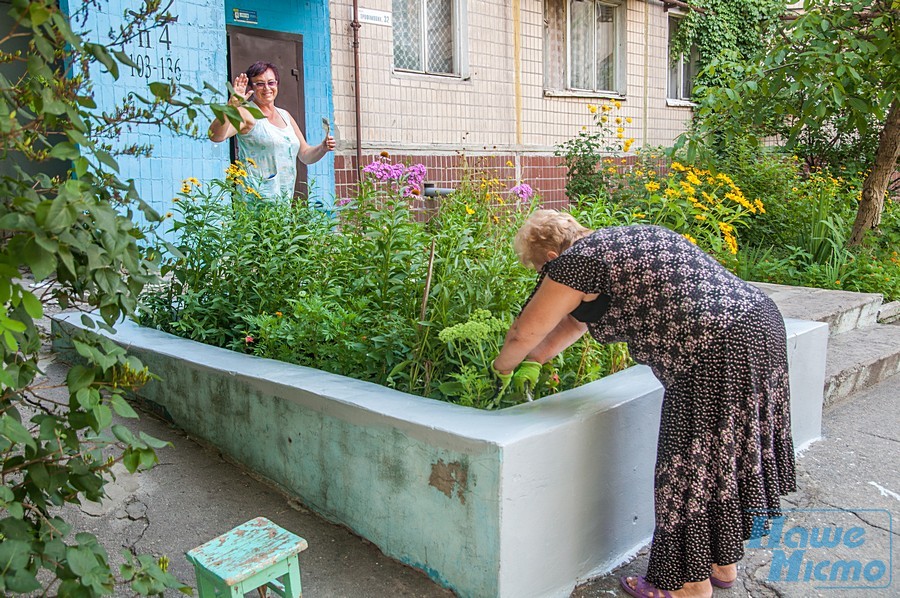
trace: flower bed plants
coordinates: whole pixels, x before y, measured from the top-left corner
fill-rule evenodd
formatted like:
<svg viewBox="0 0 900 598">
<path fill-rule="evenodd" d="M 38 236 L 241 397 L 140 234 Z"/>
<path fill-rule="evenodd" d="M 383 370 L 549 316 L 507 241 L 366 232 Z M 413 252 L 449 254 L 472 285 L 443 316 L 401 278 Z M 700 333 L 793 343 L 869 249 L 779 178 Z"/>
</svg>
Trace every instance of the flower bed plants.
<svg viewBox="0 0 900 598">
<path fill-rule="evenodd" d="M 189 180 L 181 191 L 172 220 L 179 245 L 166 252 L 162 270 L 170 282 L 145 296 L 141 324 L 199 341 L 377 383 L 406 392 L 481 408 L 497 408 L 524 400 L 512 394 L 498 402 L 487 371 L 506 330 L 533 286 L 536 275 L 520 266 L 510 243 L 520 222 L 531 208 L 531 188 L 521 184 L 500 196 L 495 186 L 466 185 L 432 212 L 426 212 L 419 194 L 423 173 L 420 166 L 393 165 L 386 158 L 365 169 L 369 175 L 358 196 L 340 204 L 335 217 L 305 207 L 258 200 L 252 193 L 252 163 L 232 166 L 227 180 L 201 184 Z M 630 365 L 624 345 L 603 346 L 587 338 L 545 368 L 536 396 L 580 385 Z"/>
</svg>

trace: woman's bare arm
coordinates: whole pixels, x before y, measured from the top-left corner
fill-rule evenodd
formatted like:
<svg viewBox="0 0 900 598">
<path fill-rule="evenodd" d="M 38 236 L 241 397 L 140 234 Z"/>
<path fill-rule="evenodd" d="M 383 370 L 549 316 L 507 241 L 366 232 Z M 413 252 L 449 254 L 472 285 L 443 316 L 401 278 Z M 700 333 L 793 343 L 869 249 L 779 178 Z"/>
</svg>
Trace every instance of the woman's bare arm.
<svg viewBox="0 0 900 598">
<path fill-rule="evenodd" d="M 577 328 L 568 323 L 569 314 L 586 298 L 585 294 L 570 287 L 545 278 L 531 300 L 509 329 L 503 347 L 494 362 L 495 369 L 502 373 L 509 373 L 523 360 L 529 356 L 538 357 L 535 352 L 548 353 L 560 346 L 559 351 L 573 342 L 583 333 L 574 336 Z"/>
</svg>

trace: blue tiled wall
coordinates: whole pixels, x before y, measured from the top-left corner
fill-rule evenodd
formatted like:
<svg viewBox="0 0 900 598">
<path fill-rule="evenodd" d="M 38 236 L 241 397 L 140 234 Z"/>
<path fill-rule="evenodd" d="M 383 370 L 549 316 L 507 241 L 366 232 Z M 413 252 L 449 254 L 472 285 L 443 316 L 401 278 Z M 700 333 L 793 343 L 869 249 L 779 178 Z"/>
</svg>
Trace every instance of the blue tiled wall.
<svg viewBox="0 0 900 598">
<path fill-rule="evenodd" d="M 152 81 L 167 81 L 174 75 L 182 83 L 201 90 L 206 80 L 221 88 L 221 73 L 226 72 L 225 12 L 221 0 L 176 0 L 170 11 L 178 20 L 168 25 L 168 45 L 160 41 L 161 30 L 152 31 L 141 39 L 129 43 L 123 50 L 139 63 L 149 63 L 151 67 L 140 72 L 128 67 L 122 68 L 118 80 L 114 79 L 99 66 L 95 66 L 91 74 L 98 111 L 111 111 L 130 91 L 151 98 L 147 84 Z M 121 147 L 135 143 L 153 145 L 151 157 L 118 157 L 121 179 L 133 179 L 142 198 L 163 214 L 171 210 L 172 200 L 181 188 L 181 181 L 189 176 L 204 180 L 223 177 L 228 161 L 227 144 L 211 144 L 205 136 L 207 121 L 201 117 L 199 121 L 200 137 L 196 138 L 176 134 L 158 127 L 145 125 L 123 132 L 118 141 Z M 86 40 L 103 43 L 110 40 L 110 32 L 118 32 L 126 9 L 133 9 L 133 2 L 120 0 L 88 5 L 86 22 L 82 23 L 81 13 L 86 9 L 83 0 L 69 0 L 61 3 L 62 9 L 72 16 L 73 26 Z"/>
<path fill-rule="evenodd" d="M 302 35 L 304 60 L 305 118 L 308 125 L 307 140 L 312 144 L 321 142 L 321 129 L 317 126 L 308 126 L 318 124 L 323 116 L 333 119 L 333 97 L 331 71 L 331 52 L 329 22 L 330 14 L 327 0 L 270 0 L 264 4 L 255 1 L 225 0 L 225 17 L 227 23 L 242 26 Z M 333 153 L 329 153 L 322 161 L 308 167 L 308 177 L 311 184 L 311 192 L 326 205 L 332 205 L 334 200 L 334 162 Z M 257 24 L 251 24 L 233 21 L 234 9 L 248 9 L 256 12 Z"/>
<path fill-rule="evenodd" d="M 139 73 L 128 67 L 122 69 L 119 79 L 115 80 L 99 66 L 91 74 L 98 111 L 111 111 L 130 91 L 151 98 L 147 84 L 152 81 L 167 80 L 174 75 L 180 76 L 180 82 L 201 90 L 206 81 L 223 92 L 227 73 L 226 22 L 232 22 L 232 8 L 252 8 L 258 15 L 258 25 L 239 24 L 302 35 L 304 39 L 304 68 L 307 122 L 317 123 L 324 116 L 333 116 L 328 10 L 327 0 L 271 0 L 263 6 L 256 2 L 250 7 L 224 0 L 175 0 L 170 11 L 178 20 L 168 25 L 168 45 L 160 41 L 161 30 L 151 31 L 149 37 L 129 43 L 124 50 L 137 61 L 149 63 L 152 68 Z M 206 137 L 207 118 L 198 119 L 199 138 L 178 135 L 154 126 L 143 126 L 124 132 L 118 140 L 122 147 L 134 143 L 153 145 L 151 157 L 118 157 L 121 178 L 134 180 L 140 196 L 162 214 L 170 211 L 183 179 L 193 176 L 202 181 L 223 177 L 229 160 L 228 144 L 212 144 Z M 84 25 L 80 15 L 85 9 L 85 0 L 62 0 L 61 6 L 73 19 L 73 26 L 89 41 L 108 43 L 110 32 L 118 32 L 125 12 L 134 8 L 131 0 L 111 0 L 107 3 L 89 4 Z M 322 161 L 309 167 L 309 178 L 317 198 L 330 206 L 334 200 L 334 155 L 330 153 Z M 310 130 L 311 143 L 321 142 L 321 129 Z"/>
</svg>

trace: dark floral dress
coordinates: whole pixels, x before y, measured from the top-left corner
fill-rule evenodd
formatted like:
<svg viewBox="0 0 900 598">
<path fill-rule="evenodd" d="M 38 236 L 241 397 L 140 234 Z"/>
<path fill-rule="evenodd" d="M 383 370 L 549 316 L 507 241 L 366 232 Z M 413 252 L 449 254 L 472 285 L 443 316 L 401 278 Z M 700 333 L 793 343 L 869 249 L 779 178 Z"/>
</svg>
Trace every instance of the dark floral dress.
<svg viewBox="0 0 900 598">
<path fill-rule="evenodd" d="M 753 527 L 754 516 L 779 514 L 780 496 L 795 490 L 795 462 L 790 427 L 788 371 L 784 322 L 776 306 L 764 293 L 735 276 L 679 234 L 657 226 L 630 226 L 601 229 L 582 239 L 544 267 L 544 276 L 584 293 L 600 293 L 600 309 L 578 309 L 572 315 L 587 323 L 590 334 L 600 342 L 627 341 L 633 359 L 650 366 L 665 388 L 655 474 L 655 526 L 647 580 L 660 589 L 677 590 L 685 583 L 708 579 L 712 564 L 729 565 L 743 557 L 743 541 L 762 531 Z"/>
</svg>

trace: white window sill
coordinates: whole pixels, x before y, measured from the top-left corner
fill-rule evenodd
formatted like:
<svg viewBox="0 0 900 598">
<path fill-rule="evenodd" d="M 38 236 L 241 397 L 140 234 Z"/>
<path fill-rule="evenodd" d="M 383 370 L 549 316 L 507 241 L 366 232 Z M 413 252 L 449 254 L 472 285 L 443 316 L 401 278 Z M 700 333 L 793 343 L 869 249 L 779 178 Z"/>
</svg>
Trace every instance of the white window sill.
<svg viewBox="0 0 900 598">
<path fill-rule="evenodd" d="M 468 81 L 468 77 L 458 74 L 438 74 L 413 71 L 398 70 L 393 69 L 391 73 L 394 77 L 406 79 L 426 80 L 435 82 L 446 83 L 454 83 Z"/>
<path fill-rule="evenodd" d="M 626 100 L 626 97 L 622 94 L 610 91 L 594 92 L 583 90 L 564 90 L 544 89 L 543 94 L 546 97 L 564 97 L 577 98 L 600 99 L 605 99 Z"/>
<path fill-rule="evenodd" d="M 692 108 L 697 107 L 697 104 L 691 101 L 687 100 L 667 98 L 666 101 L 666 105 L 669 107 L 681 107 Z"/>
</svg>

